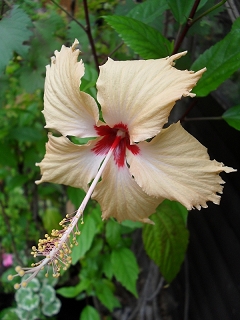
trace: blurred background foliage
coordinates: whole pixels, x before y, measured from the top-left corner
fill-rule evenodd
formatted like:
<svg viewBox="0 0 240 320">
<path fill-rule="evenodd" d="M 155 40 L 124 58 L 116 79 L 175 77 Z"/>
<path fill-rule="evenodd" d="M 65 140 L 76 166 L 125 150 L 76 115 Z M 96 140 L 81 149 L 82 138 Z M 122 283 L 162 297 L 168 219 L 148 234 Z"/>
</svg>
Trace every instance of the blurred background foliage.
<svg viewBox="0 0 240 320">
<path fill-rule="evenodd" d="M 236 130 L 240 130 L 239 81 L 240 51 L 240 27 L 239 8 L 235 1 L 193 0 L 188 1 L 158 0 L 135 1 L 131 0 L 122 1 L 112 0 L 105 2 L 99 0 L 79 1 L 57 0 L 53 1 L 39 0 L 34 1 L 24 0 L 9 1 L 2 0 L 0 4 L 0 189 L 0 296 L 0 318 L 5 320 L 24 319 L 64 319 L 64 305 L 75 298 L 79 307 L 72 319 L 123 319 L 118 315 L 120 309 L 134 303 L 144 280 L 139 274 L 142 270 L 138 248 L 142 234 L 145 251 L 159 268 L 162 275 L 156 278 L 155 289 L 160 291 L 164 281 L 170 284 L 178 272 L 184 259 L 188 243 L 187 212 L 180 204 L 168 201 L 164 202 L 152 217 L 155 226 L 126 221 L 120 224 L 113 220 L 102 222 L 100 206 L 91 200 L 84 215 L 84 224 L 78 224 L 82 232 L 78 240 L 79 246 L 74 248 L 72 255 L 72 267 L 64 273 L 60 279 L 44 280 L 43 274 L 26 288 L 22 288 L 15 294 L 12 283 L 7 282 L 7 275 L 14 272 L 12 268 L 18 264 L 28 266 L 32 261 L 29 250 L 47 232 L 58 227 L 58 223 L 64 216 L 78 208 L 84 196 L 84 191 L 69 187 L 45 183 L 38 186 L 33 182 L 40 177 L 39 168 L 34 165 L 44 158 L 47 134 L 42 113 L 45 67 L 49 62 L 54 50 L 60 50 L 62 45 L 71 45 L 76 37 L 79 41 L 86 70 L 81 86 L 82 90 L 96 97 L 95 85 L 98 74 L 98 66 L 104 63 L 109 55 L 116 60 L 123 60 L 161 58 L 183 50 L 188 50 L 188 54 L 176 63 L 178 68 L 198 70 L 206 66 L 208 70 L 193 91 L 200 97 L 218 93 L 217 88 L 225 93 L 223 106 L 225 110 L 221 116 L 212 114 L 215 119 L 225 121 Z M 170 121 L 185 120 L 190 103 L 187 98 L 184 104 L 179 104 L 178 111 Z M 4 254 L 11 254 L 12 262 L 8 266 L 4 262 Z M 128 319 L 139 319 L 133 310 Z"/>
</svg>

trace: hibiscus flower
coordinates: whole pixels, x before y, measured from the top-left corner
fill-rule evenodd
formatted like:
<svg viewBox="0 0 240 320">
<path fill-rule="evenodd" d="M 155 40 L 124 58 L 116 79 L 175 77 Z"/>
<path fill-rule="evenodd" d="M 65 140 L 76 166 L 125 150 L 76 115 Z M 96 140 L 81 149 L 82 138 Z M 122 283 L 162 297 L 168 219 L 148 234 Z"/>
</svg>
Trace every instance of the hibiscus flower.
<svg viewBox="0 0 240 320">
<path fill-rule="evenodd" d="M 42 261 L 37 263 L 31 268 L 16 267 L 17 275 L 32 274 L 20 285 L 24 286 L 46 265 L 52 264 L 54 277 L 59 276 L 61 265 L 67 268 L 71 262 L 68 254 L 72 251 L 67 244 L 71 233 L 73 243 L 78 244 L 75 236 L 79 234 L 77 224 L 91 196 L 101 205 L 103 219 L 113 217 L 120 221 L 127 219 L 151 223 L 149 217 L 164 199 L 175 200 L 183 204 L 187 209 L 207 207 L 207 200 L 219 204 L 224 182 L 218 174 L 223 171 L 230 172 L 235 171 L 214 160 L 210 160 L 206 149 L 178 123 L 163 128 L 176 101 L 186 96 L 192 97 L 196 95 L 190 92 L 205 71 L 205 68 L 197 72 L 177 70 L 173 62 L 187 53 L 185 51 L 163 59 L 128 61 L 114 61 L 110 58 L 100 69 L 100 74 L 97 83 L 97 99 L 100 105 L 103 121 L 99 120 L 99 109 L 95 100 L 89 95 L 79 89 L 84 72 L 84 64 L 78 60 L 79 52 L 77 48 L 78 43 L 76 39 L 71 47 L 62 46 L 60 52 L 55 51 L 55 55 L 47 67 L 44 97 L 44 115 L 46 122 L 46 127 L 59 132 L 61 136 L 54 136 L 49 132 L 49 140 L 46 145 L 46 155 L 39 165 L 43 177 L 35 183 L 50 182 L 82 188 L 86 191 L 86 195 L 75 215 L 68 215 L 61 223 L 63 230 L 53 230 L 51 235 L 45 235 L 45 239 L 39 241 L 38 248 L 33 247 L 33 257 L 40 255 L 45 257 Z M 71 136 L 82 138 L 96 138 L 82 145 L 71 143 Z M 20 284 L 16 284 L 14 288 L 19 288 Z"/>
<path fill-rule="evenodd" d="M 191 91 L 205 70 L 205 68 L 197 72 L 176 70 L 173 62 L 187 53 L 179 53 L 167 58 L 155 60 L 115 61 L 109 58 L 106 64 L 100 67 L 100 73 L 97 83 L 97 99 L 100 105 L 104 122 L 99 120 L 99 110 L 96 102 L 91 96 L 79 90 L 84 71 L 83 61 L 78 62 L 79 50 L 75 47 L 79 44 L 76 39 L 71 48 L 62 46 L 60 53 L 56 50 L 51 65 L 47 67 L 44 100 L 44 116 L 46 120 L 46 127 L 60 132 L 62 136 L 57 138 L 50 133 L 45 156 L 40 165 L 42 177 L 37 183 L 50 182 L 82 188 L 87 192 L 91 181 L 101 172 L 94 186 L 93 198 L 100 203 L 103 219 L 114 217 L 119 221 L 127 219 L 149 222 L 148 218 L 165 198 L 178 201 L 188 209 L 206 207 L 207 200 L 219 204 L 223 181 L 219 175 L 221 171 L 230 172 L 234 170 L 215 161 L 211 161 L 204 147 L 177 123 L 163 129 L 168 119 L 169 114 L 176 102 L 183 96 L 195 97 Z M 71 136 L 82 138 L 97 138 L 84 145 L 75 145 L 67 138 Z M 110 155 L 102 165 L 101 164 L 110 151 Z"/>
</svg>

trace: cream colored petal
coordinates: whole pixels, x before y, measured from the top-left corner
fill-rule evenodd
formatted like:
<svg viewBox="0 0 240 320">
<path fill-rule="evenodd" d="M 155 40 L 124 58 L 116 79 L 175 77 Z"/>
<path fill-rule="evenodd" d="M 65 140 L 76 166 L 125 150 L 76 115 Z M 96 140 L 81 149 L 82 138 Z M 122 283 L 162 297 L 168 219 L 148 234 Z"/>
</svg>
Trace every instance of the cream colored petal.
<svg viewBox="0 0 240 320">
<path fill-rule="evenodd" d="M 99 139 L 97 139 L 90 141 L 85 145 L 76 145 L 71 142 L 66 137 L 55 137 L 49 134 L 49 140 L 46 145 L 46 153 L 44 158 L 41 163 L 37 164 L 40 167 L 42 176 L 41 180 L 35 182 L 38 184 L 44 182 L 50 182 L 72 186 L 78 188 L 82 188 L 86 191 L 88 188 L 88 184 L 96 175 L 99 167 L 105 155 L 97 155 L 91 151 Z"/>
<path fill-rule="evenodd" d="M 163 199 L 158 199 L 149 196 L 139 187 L 130 174 L 128 168 L 125 166 L 119 168 L 115 164 L 114 160 L 111 158 L 103 173 L 102 180 L 96 187 L 92 197 L 99 202 L 102 210 L 102 218 L 107 219 L 110 217 L 115 217 L 118 221 L 129 220 L 151 223 L 151 220 L 148 219 L 149 215 L 155 212 L 157 205 L 162 202 Z"/>
<path fill-rule="evenodd" d="M 228 172 L 235 171 L 214 160 L 210 161 L 206 148 L 201 144 L 178 124 L 171 125 L 168 129 L 163 129 L 159 135 L 154 138 L 151 142 L 142 142 L 138 144 L 140 152 L 137 156 L 128 151 L 127 160 L 130 166 L 130 171 L 141 188 L 147 193 L 152 196 L 163 197 L 172 200 L 176 200 L 183 204 L 187 209 L 207 207 L 206 201 L 211 201 L 218 204 L 220 200 L 220 196 L 216 193 L 222 193 L 223 185 L 224 182 L 218 174 L 223 171 Z"/>
<path fill-rule="evenodd" d="M 89 95 L 80 91 L 79 87 L 81 82 L 81 79 L 84 74 L 84 66 L 82 61 L 78 62 L 79 50 L 74 48 L 79 44 L 76 39 L 74 43 L 70 48 L 63 46 L 60 51 L 61 52 L 55 51 L 55 57 L 52 57 L 51 64 L 46 67 L 46 75 L 44 97 L 44 111 L 43 111 L 46 121 L 46 128 L 55 129 L 65 136 L 69 135 L 81 137 L 94 137 L 97 135 L 94 128 L 98 120 L 99 114 L 97 105 L 94 99 Z"/>
<path fill-rule="evenodd" d="M 154 136 L 159 133 L 164 124 L 166 123 L 170 112 L 176 101 L 183 96 L 196 96 L 190 92 L 206 69 L 203 69 L 195 73 L 187 70 L 181 71 L 173 67 L 175 60 L 186 54 L 186 51 L 167 58 L 155 60 L 115 61 L 108 59 L 107 63 L 100 67 L 100 75 L 97 82 L 98 94 L 97 98 L 102 107 L 103 117 L 109 126 L 113 126 L 120 123 L 127 125 L 129 130 L 131 142 L 138 142 Z"/>
</svg>

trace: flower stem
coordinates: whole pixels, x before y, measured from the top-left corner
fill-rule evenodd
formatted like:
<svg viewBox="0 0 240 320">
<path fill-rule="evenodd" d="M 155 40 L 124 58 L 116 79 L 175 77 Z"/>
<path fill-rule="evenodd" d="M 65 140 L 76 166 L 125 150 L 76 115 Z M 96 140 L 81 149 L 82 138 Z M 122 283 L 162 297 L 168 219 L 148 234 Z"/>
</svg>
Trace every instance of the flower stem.
<svg viewBox="0 0 240 320">
<path fill-rule="evenodd" d="M 221 1 L 215 5 L 211 7 L 211 8 L 207 10 L 199 16 L 196 19 L 192 20 L 191 25 L 192 25 L 199 20 L 208 14 L 215 10 L 219 7 L 223 5 L 227 0 L 223 0 Z"/>
<path fill-rule="evenodd" d="M 85 30 L 87 34 L 90 44 L 94 60 L 96 68 L 99 74 L 99 64 L 97 55 L 93 38 L 92 36 L 91 27 L 89 16 L 87 0 L 83 0 L 84 11 L 85 13 L 86 26 Z"/>
<path fill-rule="evenodd" d="M 200 2 L 200 0 L 195 0 L 195 1 L 192 8 L 186 23 L 184 28 L 182 32 L 177 39 L 173 50 L 172 55 L 177 53 L 188 31 L 192 24 L 192 21 L 197 9 Z"/>
<path fill-rule="evenodd" d="M 70 19 L 74 21 L 75 21 L 87 34 L 86 29 L 77 19 L 76 20 L 72 14 L 71 14 L 60 5 L 55 1 L 53 0 L 50 1 L 63 11 L 66 15 L 70 17 Z"/>
</svg>

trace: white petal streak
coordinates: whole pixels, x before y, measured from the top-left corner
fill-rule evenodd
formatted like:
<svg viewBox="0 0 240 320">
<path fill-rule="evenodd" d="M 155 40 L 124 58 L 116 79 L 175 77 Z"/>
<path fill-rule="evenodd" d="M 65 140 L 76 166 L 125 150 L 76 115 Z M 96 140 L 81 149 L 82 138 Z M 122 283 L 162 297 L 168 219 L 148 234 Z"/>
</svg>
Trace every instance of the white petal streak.
<svg viewBox="0 0 240 320">
<path fill-rule="evenodd" d="M 141 154 L 135 155 L 128 151 L 127 160 L 130 166 L 130 171 L 139 185 L 147 193 L 152 196 L 161 196 L 168 199 L 178 201 L 184 205 L 187 209 L 207 207 L 206 201 L 211 201 L 218 204 L 220 200 L 220 196 L 216 193 L 222 193 L 222 185 L 224 182 L 218 174 L 223 171 L 228 172 L 235 171 L 214 160 L 210 160 L 205 147 L 203 146 L 177 123 L 171 126 L 167 129 L 163 129 L 159 135 L 154 138 L 150 143 L 142 142 L 138 144 Z"/>
<path fill-rule="evenodd" d="M 120 123 L 127 125 L 129 130 L 131 142 L 138 142 L 154 136 L 159 133 L 164 124 L 166 123 L 170 112 L 176 101 L 183 96 L 195 96 L 189 92 L 195 86 L 205 69 L 203 69 L 195 73 L 187 70 L 181 71 L 173 67 L 175 60 L 186 54 L 186 51 L 167 58 L 154 60 L 116 61 L 108 59 L 107 63 L 100 67 L 100 75 L 97 82 L 98 94 L 98 100 L 102 106 L 103 118 L 110 126 Z"/>
<path fill-rule="evenodd" d="M 38 184 L 42 182 L 50 182 L 72 186 L 78 188 L 82 188 L 86 191 L 88 188 L 88 184 L 96 175 L 99 167 L 104 157 L 104 156 L 94 154 L 91 150 L 95 145 L 97 143 L 98 139 L 90 141 L 85 145 L 76 145 L 64 137 L 55 137 L 49 134 L 49 140 L 46 146 L 46 153 L 44 158 L 41 163 L 37 164 L 40 167 L 42 176 L 41 180 L 35 182 Z"/>
<path fill-rule="evenodd" d="M 158 204 L 162 202 L 162 199 L 158 199 L 148 196 L 137 184 L 132 177 L 127 167 L 126 166 L 119 168 L 116 166 L 112 158 L 111 158 L 103 173 L 102 181 L 99 182 L 93 194 L 93 198 L 95 199 L 100 203 L 102 211 L 102 218 L 107 219 L 110 217 L 115 217 L 119 221 L 128 220 L 152 223 L 148 218 L 155 210 Z"/>
<path fill-rule="evenodd" d="M 81 137 L 92 137 L 96 136 L 94 126 L 97 122 L 99 117 L 98 108 L 94 99 L 89 95 L 80 91 L 79 87 L 81 82 L 81 79 L 84 74 L 84 66 L 82 61 L 78 62 L 79 50 L 75 48 L 79 41 L 75 40 L 73 46 L 69 48 L 62 45 L 60 52 L 55 51 L 55 57 L 52 57 L 51 64 L 46 67 L 46 75 L 44 97 L 44 111 L 43 111 L 46 121 L 46 128 L 55 129 L 65 136 L 69 135 Z"/>
</svg>

